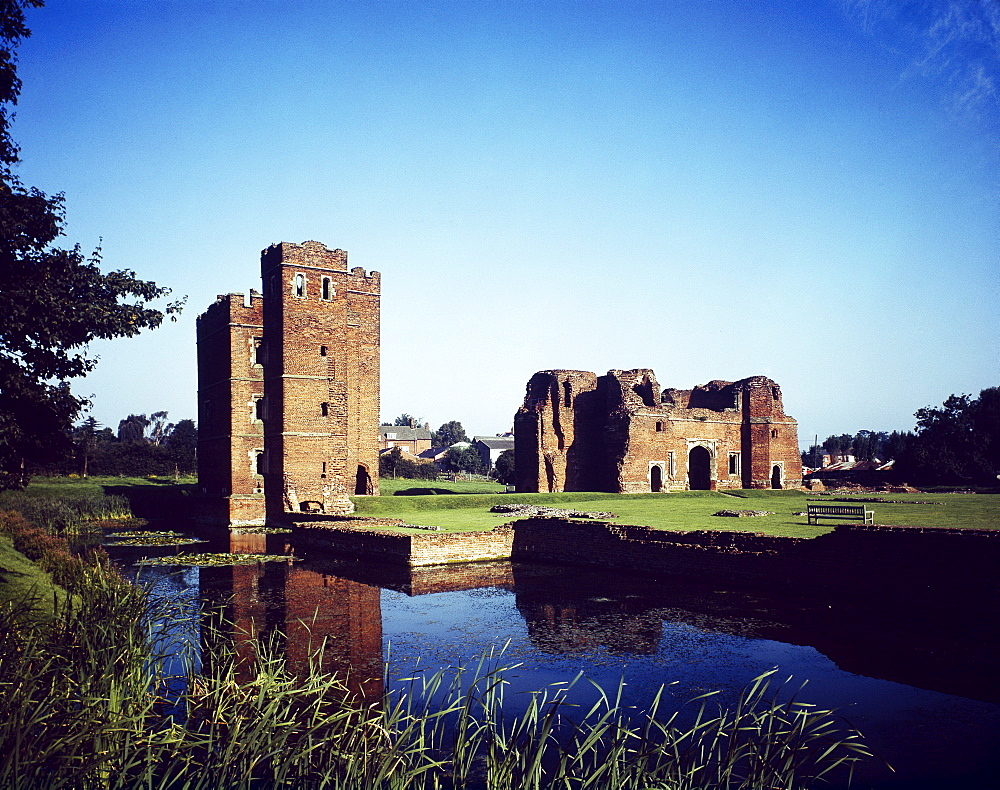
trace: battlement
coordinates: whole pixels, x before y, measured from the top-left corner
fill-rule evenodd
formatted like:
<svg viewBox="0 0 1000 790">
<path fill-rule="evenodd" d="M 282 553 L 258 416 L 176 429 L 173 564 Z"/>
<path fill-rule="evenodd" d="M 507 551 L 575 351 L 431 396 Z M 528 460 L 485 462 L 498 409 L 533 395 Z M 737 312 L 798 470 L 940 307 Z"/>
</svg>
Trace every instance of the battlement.
<svg viewBox="0 0 1000 790">
<path fill-rule="evenodd" d="M 198 320 L 199 394 L 200 435 L 199 456 L 203 493 L 213 501 L 215 518 L 263 518 L 265 500 L 268 517 L 279 519 L 287 512 L 346 512 L 353 507 L 347 495 L 378 493 L 379 341 L 380 274 L 358 267 L 348 270 L 348 252 L 308 240 L 300 245 L 282 242 L 262 250 L 260 263 L 265 292 L 221 294 Z"/>
</svg>

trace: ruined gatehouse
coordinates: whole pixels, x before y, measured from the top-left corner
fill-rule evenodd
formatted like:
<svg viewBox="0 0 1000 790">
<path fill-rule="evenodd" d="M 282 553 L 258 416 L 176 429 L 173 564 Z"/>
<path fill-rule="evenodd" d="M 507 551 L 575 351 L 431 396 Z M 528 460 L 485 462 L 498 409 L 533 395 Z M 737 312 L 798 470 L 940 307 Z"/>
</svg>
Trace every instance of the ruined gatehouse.
<svg viewBox="0 0 1000 790">
<path fill-rule="evenodd" d="M 600 491 L 626 493 L 753 488 L 790 488 L 801 486 L 802 470 L 798 447 L 796 421 L 784 413 L 780 387 L 768 377 L 756 376 L 733 382 L 715 380 L 690 390 L 660 389 L 652 369 L 612 370 L 602 377 L 586 371 L 550 370 L 537 372 L 528 382 L 525 400 L 514 418 L 517 492 Z"/>
<path fill-rule="evenodd" d="M 353 510 L 350 494 L 378 494 L 379 353 L 380 274 L 357 267 L 347 270 L 347 253 L 312 240 L 301 244 L 274 244 L 261 252 L 262 293 L 221 295 L 197 321 L 198 366 L 200 518 L 221 523 L 243 524 L 278 518 L 292 512 L 346 513 Z"/>
</svg>

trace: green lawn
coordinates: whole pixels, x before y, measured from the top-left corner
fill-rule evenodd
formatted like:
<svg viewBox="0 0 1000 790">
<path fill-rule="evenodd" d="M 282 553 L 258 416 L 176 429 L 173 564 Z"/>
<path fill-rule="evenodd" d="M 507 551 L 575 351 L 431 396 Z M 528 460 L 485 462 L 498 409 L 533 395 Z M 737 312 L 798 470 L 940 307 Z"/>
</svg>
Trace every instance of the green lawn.
<svg viewBox="0 0 1000 790">
<path fill-rule="evenodd" d="M 504 492 L 504 486 L 491 481 L 460 481 L 452 482 L 444 480 L 417 480 L 401 478 L 396 479 L 382 477 L 379 482 L 381 496 L 443 495 L 454 494 L 486 494 Z"/>
<path fill-rule="evenodd" d="M 154 477 L 143 477 L 93 476 L 85 478 L 75 477 L 49 477 L 35 476 L 26 490 L 28 494 L 43 496 L 99 494 L 110 493 L 107 489 L 142 487 L 141 488 L 165 489 L 177 487 L 173 476 Z M 181 476 L 179 482 L 182 488 L 197 485 L 197 476 Z"/>
<path fill-rule="evenodd" d="M 602 511 L 616 513 L 613 523 L 650 526 L 655 528 L 679 530 L 723 530 L 761 532 L 778 536 L 813 537 L 829 531 L 839 522 L 827 521 L 817 525 L 809 525 L 805 516 L 794 514 L 805 510 L 810 498 L 828 502 L 833 498 L 797 491 L 756 491 L 722 492 L 686 492 L 626 495 L 597 493 L 454 495 L 360 498 L 355 500 L 359 515 L 397 517 L 414 524 L 439 527 L 451 531 L 487 529 L 510 520 L 509 516 L 490 514 L 489 509 L 493 504 L 519 502 L 586 511 Z M 957 528 L 1000 528 L 1000 496 L 983 494 L 885 494 L 882 498 L 935 503 L 922 504 L 868 503 L 878 524 Z M 770 510 L 774 515 L 746 518 L 717 517 L 711 514 L 724 510 Z"/>
<path fill-rule="evenodd" d="M 358 515 L 396 517 L 412 523 L 455 531 L 488 529 L 512 519 L 487 512 L 493 504 L 520 502 L 587 511 L 605 511 L 617 514 L 613 522 L 678 530 L 737 530 L 798 537 L 812 537 L 830 531 L 838 521 L 808 526 L 805 516 L 793 515 L 806 509 L 808 500 L 831 502 L 836 497 L 797 491 L 678 492 L 666 494 L 641 494 L 625 495 L 602 493 L 504 494 L 498 484 L 478 481 L 446 482 L 386 478 L 380 481 L 383 497 L 354 497 Z M 930 504 L 868 503 L 878 524 L 955 528 L 1000 528 L 1000 494 L 913 493 L 869 495 L 891 500 L 934 503 Z M 174 507 L 197 482 L 192 478 L 182 478 L 180 487 L 170 478 L 38 478 L 27 488 L 28 493 L 41 496 L 62 494 L 121 493 L 142 506 L 143 515 L 151 515 L 161 507 Z M 724 509 L 767 510 L 775 515 L 750 518 L 715 517 L 711 514 Z"/>
</svg>

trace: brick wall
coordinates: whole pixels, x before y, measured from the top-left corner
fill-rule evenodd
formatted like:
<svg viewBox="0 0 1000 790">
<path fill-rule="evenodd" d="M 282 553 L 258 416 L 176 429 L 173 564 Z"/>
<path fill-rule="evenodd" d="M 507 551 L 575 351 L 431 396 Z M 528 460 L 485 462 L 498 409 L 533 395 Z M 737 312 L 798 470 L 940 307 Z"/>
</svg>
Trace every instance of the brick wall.
<svg viewBox="0 0 1000 790">
<path fill-rule="evenodd" d="M 243 294 L 222 294 L 197 321 L 198 369 L 198 471 L 201 496 L 195 505 L 196 515 L 203 520 L 235 524 L 259 522 L 264 518 L 263 477 L 257 473 L 257 455 L 263 452 L 263 422 L 258 418 L 256 403 L 263 395 L 263 368 L 259 363 L 257 348 L 263 334 L 263 301 L 260 294 L 251 291 L 248 305 Z"/>
<path fill-rule="evenodd" d="M 262 251 L 261 268 L 264 285 L 265 403 L 265 487 L 269 518 L 311 507 L 327 513 L 351 512 L 350 494 L 378 494 L 377 429 L 379 422 L 379 322 L 380 274 L 357 268 L 347 271 L 347 252 L 329 249 L 316 241 L 298 245 L 281 243 Z"/>
<path fill-rule="evenodd" d="M 889 593 L 898 597 L 936 595 L 995 595 L 999 584 L 994 570 L 1000 561 L 1000 535 L 998 531 L 843 525 L 815 539 L 801 539 L 722 531 L 672 532 L 640 527 L 558 519 L 528 519 L 516 522 L 512 558 L 518 561 L 592 565 L 618 569 L 707 579 L 726 579 L 733 583 L 789 591 L 832 589 L 845 596 Z"/>
<path fill-rule="evenodd" d="M 454 563 L 477 562 L 509 558 L 514 537 L 512 528 L 504 525 L 490 531 L 434 534 L 428 533 L 413 534 L 360 527 L 337 526 L 313 522 L 295 523 L 294 544 L 315 549 L 323 549 L 349 556 L 377 559 L 391 565 L 427 566 Z"/>
<path fill-rule="evenodd" d="M 550 370 L 537 373 L 529 381 L 524 402 L 515 417 L 517 491 L 605 491 L 625 493 L 695 489 L 795 487 L 802 485 L 796 421 L 784 414 L 779 386 L 766 377 L 753 377 L 736 382 L 714 381 L 691 390 L 661 390 L 650 369 L 612 370 L 600 377 L 585 371 Z"/>
</svg>

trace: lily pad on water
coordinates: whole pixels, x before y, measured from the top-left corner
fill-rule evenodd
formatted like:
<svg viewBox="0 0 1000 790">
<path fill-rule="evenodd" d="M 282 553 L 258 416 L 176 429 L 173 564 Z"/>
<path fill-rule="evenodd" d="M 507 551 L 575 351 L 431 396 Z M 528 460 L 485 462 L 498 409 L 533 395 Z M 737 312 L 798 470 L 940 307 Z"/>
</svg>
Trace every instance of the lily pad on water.
<svg viewBox="0 0 1000 790">
<path fill-rule="evenodd" d="M 125 532 L 108 533 L 107 537 L 118 538 L 160 537 L 182 537 L 183 533 L 171 531 L 154 531 L 132 530 Z"/>
<path fill-rule="evenodd" d="M 153 536 L 120 538 L 116 539 L 114 543 L 109 545 L 120 546 L 160 546 L 183 545 L 208 542 L 205 540 L 196 538 L 168 535 L 154 537 Z"/>
<path fill-rule="evenodd" d="M 232 530 L 235 534 L 288 534 L 292 533 L 292 530 L 288 528 L 272 527 L 239 527 Z"/>
<path fill-rule="evenodd" d="M 149 558 L 141 560 L 139 564 L 152 565 L 218 566 L 240 565 L 279 561 L 295 561 L 299 559 L 288 555 L 275 555 L 240 553 L 190 553 L 188 554 L 180 554 L 167 557 Z"/>
</svg>

